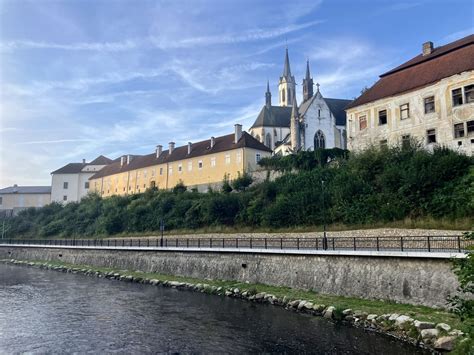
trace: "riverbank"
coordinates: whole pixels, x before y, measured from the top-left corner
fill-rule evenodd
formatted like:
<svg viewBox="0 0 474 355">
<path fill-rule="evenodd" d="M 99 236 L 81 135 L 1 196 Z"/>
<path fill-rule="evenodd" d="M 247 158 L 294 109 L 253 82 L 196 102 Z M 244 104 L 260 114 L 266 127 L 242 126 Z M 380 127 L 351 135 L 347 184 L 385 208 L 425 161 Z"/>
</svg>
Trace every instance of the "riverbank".
<svg viewBox="0 0 474 355">
<path fill-rule="evenodd" d="M 182 277 L 139 271 L 121 270 L 113 268 L 95 267 L 88 265 L 78 265 L 54 261 L 54 262 L 18 260 L 9 259 L 2 262 L 41 268 L 64 272 L 78 273 L 102 278 L 189 290 L 222 296 L 238 298 L 252 302 L 267 303 L 293 311 L 311 314 L 317 316 L 321 316 L 329 320 L 346 324 L 395 337 L 400 340 L 422 348 L 435 349 L 439 351 L 448 351 L 454 349 L 455 345 L 467 341 L 463 332 L 466 325 L 453 315 L 445 311 L 426 307 L 371 300 L 323 295 L 313 292 L 281 287 L 220 280 L 202 280 L 194 278 Z"/>
</svg>

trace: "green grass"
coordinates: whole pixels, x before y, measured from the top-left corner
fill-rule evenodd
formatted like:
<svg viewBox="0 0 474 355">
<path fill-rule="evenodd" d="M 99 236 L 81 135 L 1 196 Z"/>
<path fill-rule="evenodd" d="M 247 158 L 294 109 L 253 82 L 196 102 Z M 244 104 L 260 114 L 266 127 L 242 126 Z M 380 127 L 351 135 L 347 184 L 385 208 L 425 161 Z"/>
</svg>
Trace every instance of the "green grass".
<svg viewBox="0 0 474 355">
<path fill-rule="evenodd" d="M 341 309 L 345 309 L 350 308 L 354 310 L 358 310 L 372 314 L 382 314 L 393 313 L 404 314 L 421 321 L 427 321 L 435 323 L 443 322 L 449 324 L 452 328 L 459 329 L 466 331 L 465 326 L 458 317 L 453 314 L 441 309 L 435 309 L 424 306 L 418 306 L 385 301 L 364 299 L 320 294 L 312 291 L 294 289 L 286 287 L 273 286 L 262 284 L 250 284 L 236 281 L 218 280 L 208 280 L 146 272 L 123 270 L 112 268 L 97 267 L 88 265 L 79 265 L 55 261 L 36 260 L 31 262 L 78 269 L 89 269 L 103 273 L 112 272 L 116 272 L 122 275 L 129 275 L 141 278 L 183 282 L 195 284 L 204 283 L 213 286 L 227 288 L 237 288 L 244 290 L 254 289 L 258 292 L 264 292 L 272 294 L 279 298 L 287 297 L 287 299 L 294 300 L 298 299 L 311 301 L 315 304 L 323 304 L 327 306 L 331 305 Z"/>
</svg>

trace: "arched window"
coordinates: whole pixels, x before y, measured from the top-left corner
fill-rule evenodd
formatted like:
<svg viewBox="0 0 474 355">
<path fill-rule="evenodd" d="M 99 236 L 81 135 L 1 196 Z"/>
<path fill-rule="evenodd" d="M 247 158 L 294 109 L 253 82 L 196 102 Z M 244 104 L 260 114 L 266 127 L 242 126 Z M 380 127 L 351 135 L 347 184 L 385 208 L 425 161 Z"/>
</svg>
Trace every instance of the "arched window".
<svg viewBox="0 0 474 355">
<path fill-rule="evenodd" d="M 282 92 L 281 98 L 283 104 L 285 101 L 285 90 L 283 87 Z"/>
<path fill-rule="evenodd" d="M 324 150 L 325 146 L 325 137 L 322 131 L 320 130 L 318 130 L 315 135 L 314 140 L 314 149 L 323 148 Z"/>
<path fill-rule="evenodd" d="M 272 148 L 271 137 L 270 133 L 267 133 L 266 136 L 265 141 L 265 145 L 270 148 Z"/>
</svg>

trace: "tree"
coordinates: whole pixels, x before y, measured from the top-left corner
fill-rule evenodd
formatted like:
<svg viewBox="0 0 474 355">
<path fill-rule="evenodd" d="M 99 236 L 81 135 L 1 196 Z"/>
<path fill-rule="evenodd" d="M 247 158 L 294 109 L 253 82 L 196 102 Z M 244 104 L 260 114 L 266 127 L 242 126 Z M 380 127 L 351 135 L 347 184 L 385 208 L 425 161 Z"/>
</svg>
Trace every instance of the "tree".
<svg viewBox="0 0 474 355">
<path fill-rule="evenodd" d="M 253 178 L 247 173 L 240 175 L 240 173 L 239 173 L 237 178 L 236 179 L 232 181 L 232 188 L 237 191 L 245 191 L 247 187 L 248 187 L 252 184 L 253 180 Z"/>
</svg>

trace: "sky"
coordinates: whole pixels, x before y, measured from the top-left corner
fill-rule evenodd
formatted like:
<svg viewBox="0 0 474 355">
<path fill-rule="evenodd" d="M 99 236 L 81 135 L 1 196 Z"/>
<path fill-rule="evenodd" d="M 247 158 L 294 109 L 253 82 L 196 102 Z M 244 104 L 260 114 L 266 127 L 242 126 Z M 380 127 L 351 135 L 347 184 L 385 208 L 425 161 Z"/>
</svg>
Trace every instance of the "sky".
<svg viewBox="0 0 474 355">
<path fill-rule="evenodd" d="M 140 0 L 0 0 L 0 188 L 12 185 L 50 185 L 52 171 L 70 162 L 90 161 L 100 154 L 113 158 L 126 154 L 150 154 L 158 143 L 166 147 L 171 140 L 180 145 L 234 132 L 234 124 L 241 123 L 246 130 L 250 127 L 264 103 L 264 93 L 269 79 L 274 104 L 278 104 L 277 86 L 283 67 L 285 47 L 288 46 L 292 73 L 297 80 L 298 102 L 302 101 L 301 86 L 307 58 L 310 62 L 312 76 L 325 97 L 353 99 L 358 96 L 363 88 L 372 85 L 382 73 L 419 54 L 423 42 L 433 41 L 436 47 L 474 33 L 474 6 L 472 1 L 437 1 L 279 0 L 166 0 L 162 1 Z"/>
</svg>

